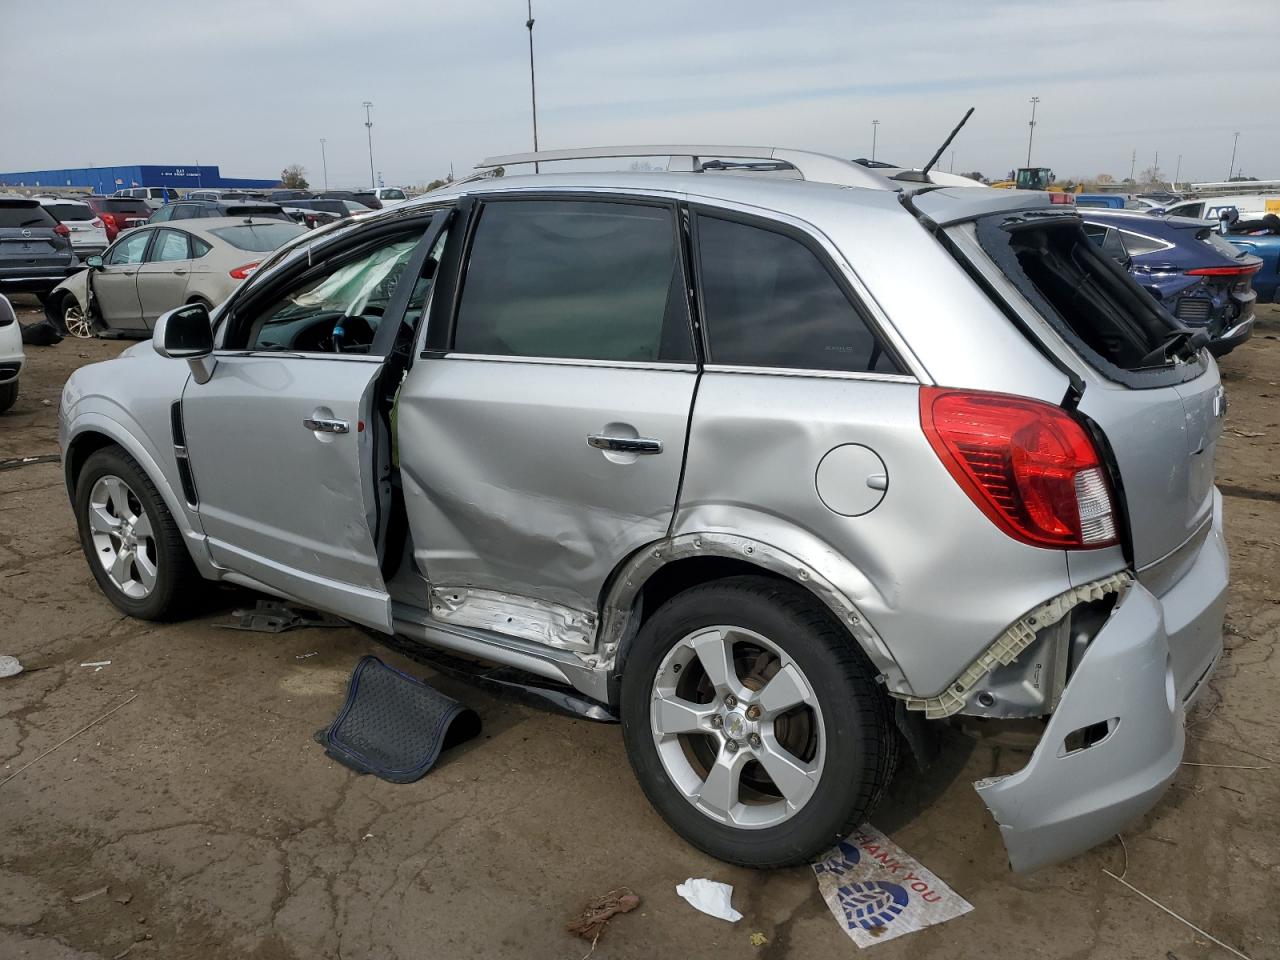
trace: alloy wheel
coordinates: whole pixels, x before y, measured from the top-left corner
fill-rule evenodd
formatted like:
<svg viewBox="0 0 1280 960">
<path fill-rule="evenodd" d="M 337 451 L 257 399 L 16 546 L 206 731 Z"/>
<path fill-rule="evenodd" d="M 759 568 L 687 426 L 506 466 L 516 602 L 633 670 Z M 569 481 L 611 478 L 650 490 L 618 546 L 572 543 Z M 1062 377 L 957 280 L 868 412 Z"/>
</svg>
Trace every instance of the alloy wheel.
<svg viewBox="0 0 1280 960">
<path fill-rule="evenodd" d="M 63 316 L 64 325 L 70 335 L 77 338 L 92 338 L 94 334 L 93 325 L 79 305 L 74 300 L 65 307 Z"/>
<path fill-rule="evenodd" d="M 776 826 L 794 816 L 811 798 L 821 778 L 825 756 L 825 732 L 817 697 L 806 675 L 778 644 L 758 633 L 737 626 L 721 625 L 699 629 L 678 641 L 663 660 L 654 679 L 650 712 L 651 734 L 667 776 L 690 804 L 713 820 L 736 828 L 758 829 Z"/>
<path fill-rule="evenodd" d="M 88 499 L 87 518 L 95 554 L 113 585 L 129 598 L 137 600 L 146 598 L 155 588 L 158 572 L 158 556 L 152 524 L 136 493 L 125 481 L 115 475 L 104 475 L 95 482 Z"/>
</svg>

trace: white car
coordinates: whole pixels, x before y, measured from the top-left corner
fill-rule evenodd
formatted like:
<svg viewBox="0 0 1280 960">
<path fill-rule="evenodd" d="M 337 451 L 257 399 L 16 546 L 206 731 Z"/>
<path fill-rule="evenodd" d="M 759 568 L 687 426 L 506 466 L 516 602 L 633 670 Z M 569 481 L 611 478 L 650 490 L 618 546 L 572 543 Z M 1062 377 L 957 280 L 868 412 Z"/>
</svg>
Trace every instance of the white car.
<svg viewBox="0 0 1280 960">
<path fill-rule="evenodd" d="M 21 327 L 17 321 L 16 314 L 10 302 L 4 295 L 0 294 L 0 413 L 7 411 L 17 399 L 19 377 L 25 361 L 21 335 Z"/>
<path fill-rule="evenodd" d="M 1221 212 L 1232 208 L 1236 209 L 1241 220 L 1258 219 L 1268 214 L 1280 211 L 1280 194 L 1248 193 L 1203 197 L 1176 203 L 1165 207 L 1163 212 L 1169 215 L 1208 220 L 1218 220 Z"/>
<path fill-rule="evenodd" d="M 408 200 L 409 198 L 401 188 L 393 187 L 377 187 L 372 190 L 384 208 L 395 206 Z"/>
<path fill-rule="evenodd" d="M 70 232 L 70 238 L 74 252 L 82 260 L 90 256 L 102 253 L 109 244 L 104 223 L 85 202 L 73 198 L 35 197 L 42 207 L 56 220 L 66 226 Z"/>
</svg>

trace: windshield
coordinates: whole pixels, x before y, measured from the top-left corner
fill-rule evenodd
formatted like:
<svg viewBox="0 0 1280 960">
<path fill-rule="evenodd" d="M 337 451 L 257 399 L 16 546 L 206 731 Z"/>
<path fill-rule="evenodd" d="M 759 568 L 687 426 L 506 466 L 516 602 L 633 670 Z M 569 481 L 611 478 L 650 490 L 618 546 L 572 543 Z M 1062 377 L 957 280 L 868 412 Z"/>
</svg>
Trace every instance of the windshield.
<svg viewBox="0 0 1280 960">
<path fill-rule="evenodd" d="M 94 219 L 94 214 L 87 205 L 79 203 L 44 204 L 44 209 L 60 222 L 66 222 L 89 221 Z"/>
<path fill-rule="evenodd" d="M 251 224 L 219 228 L 209 231 L 215 236 L 239 249 L 251 252 L 267 252 L 275 249 L 288 240 L 308 232 L 305 227 L 289 222 L 282 222 L 267 224 Z"/>
<path fill-rule="evenodd" d="M 1052 171 L 1046 168 L 1020 168 L 1017 173 L 1016 182 L 1018 189 L 1039 190 L 1046 190 L 1052 179 Z"/>
</svg>

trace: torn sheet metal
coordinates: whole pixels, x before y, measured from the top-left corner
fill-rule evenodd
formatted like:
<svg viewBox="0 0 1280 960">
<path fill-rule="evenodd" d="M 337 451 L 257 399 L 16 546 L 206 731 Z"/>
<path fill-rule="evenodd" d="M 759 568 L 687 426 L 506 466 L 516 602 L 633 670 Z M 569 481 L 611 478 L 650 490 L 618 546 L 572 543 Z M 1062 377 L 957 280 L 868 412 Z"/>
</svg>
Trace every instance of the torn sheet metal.
<svg viewBox="0 0 1280 960">
<path fill-rule="evenodd" d="M 868 824 L 857 830 L 812 865 L 821 894 L 839 925 L 859 947 L 868 947 L 962 915 L 973 909 L 971 905 L 878 830 Z"/>
<path fill-rule="evenodd" d="M 596 618 L 594 614 L 530 597 L 518 596 L 502 592 L 458 586 L 431 588 L 431 611 L 434 618 L 448 623 L 490 630 L 553 647 L 589 653 L 594 647 Z"/>
<path fill-rule="evenodd" d="M 1061 621 L 1073 608 L 1081 604 L 1101 599 L 1107 595 L 1119 593 L 1134 580 L 1129 572 L 1121 572 L 1094 582 L 1073 588 L 1040 605 L 1011 625 L 940 694 L 926 698 L 895 695 L 904 701 L 908 709 L 923 711 L 928 719 L 942 718 L 955 714 L 964 708 L 970 691 L 997 666 L 1010 664 L 1036 639 L 1038 632 Z"/>
</svg>

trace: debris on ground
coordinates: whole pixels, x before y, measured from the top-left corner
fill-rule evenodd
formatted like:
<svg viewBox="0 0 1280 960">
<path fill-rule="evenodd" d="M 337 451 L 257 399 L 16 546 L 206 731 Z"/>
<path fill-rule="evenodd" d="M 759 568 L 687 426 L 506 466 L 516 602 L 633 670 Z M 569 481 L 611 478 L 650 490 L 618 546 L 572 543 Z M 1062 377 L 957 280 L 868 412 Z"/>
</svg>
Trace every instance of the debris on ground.
<svg viewBox="0 0 1280 960">
<path fill-rule="evenodd" d="M 71 896 L 69 899 L 71 903 L 78 904 L 83 903 L 107 893 L 110 887 L 104 885 L 98 888 L 75 895 Z"/>
<path fill-rule="evenodd" d="M 307 627 L 339 627 L 347 625 L 345 621 L 316 610 L 298 607 L 276 600 L 259 600 L 254 609 L 237 609 L 232 612 L 238 623 L 218 624 L 222 628 L 268 633 L 279 633 Z"/>
<path fill-rule="evenodd" d="M 18 777 L 26 770 L 99 723 L 105 720 L 122 708 L 137 699 L 139 695 L 135 693 L 131 696 L 64 739 L 19 768 L 13 773 L 0 782 L 1 787 Z"/>
<path fill-rule="evenodd" d="M 868 823 L 826 853 L 822 859 L 812 864 L 820 892 L 841 928 L 861 948 L 958 917 L 972 910 L 972 906 L 913 858 Z"/>
<path fill-rule="evenodd" d="M 593 947 L 607 924 L 615 915 L 632 911 L 639 905 L 640 899 L 629 887 L 620 887 L 591 900 L 580 914 L 565 925 L 568 932 L 584 939 L 592 941 Z"/>
<path fill-rule="evenodd" d="M 313 651 L 302 654 L 294 656 L 296 660 L 302 660 L 317 656 L 318 656 L 318 651 Z"/>
<path fill-rule="evenodd" d="M 54 454 L 40 455 L 12 458 L 0 459 L 0 470 L 6 470 L 44 463 L 58 462 L 62 461 L 60 455 Z"/>
<path fill-rule="evenodd" d="M 15 676 L 23 672 L 23 666 L 17 658 L 9 655 L 2 655 L 0 658 L 0 679 Z"/>
<path fill-rule="evenodd" d="M 768 944 L 769 940 L 762 932 L 753 932 L 749 939 L 752 946 L 762 946 Z"/>
<path fill-rule="evenodd" d="M 685 882 L 676 886 L 676 893 L 701 912 L 731 922 L 736 922 L 744 916 L 732 907 L 731 901 L 733 890 L 731 885 L 702 878 L 688 878 Z"/>
<path fill-rule="evenodd" d="M 88 667 L 95 668 L 94 672 L 98 672 L 105 666 L 111 665 L 112 661 L 108 660 L 103 661 L 84 662 L 79 665 L 83 668 Z"/>
<path fill-rule="evenodd" d="M 112 898 L 114 902 L 123 905 L 127 905 L 132 899 L 132 893 L 125 892 Z"/>
</svg>

